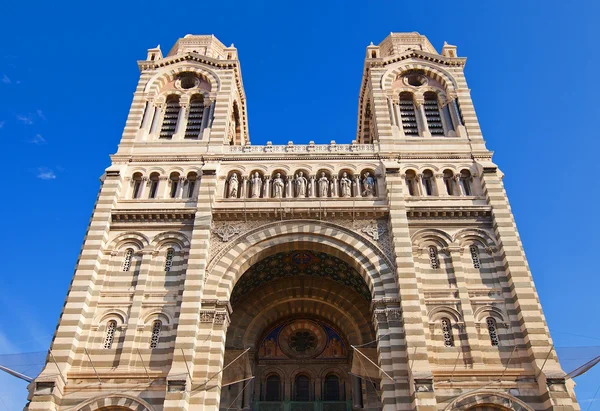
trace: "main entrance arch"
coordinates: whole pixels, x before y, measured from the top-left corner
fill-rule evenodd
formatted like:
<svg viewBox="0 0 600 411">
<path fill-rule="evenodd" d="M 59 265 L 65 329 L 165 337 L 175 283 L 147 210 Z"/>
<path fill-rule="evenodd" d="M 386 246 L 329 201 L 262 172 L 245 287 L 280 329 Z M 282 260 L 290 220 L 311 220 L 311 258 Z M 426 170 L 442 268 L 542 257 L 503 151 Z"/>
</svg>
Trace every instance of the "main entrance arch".
<svg viewBox="0 0 600 411">
<path fill-rule="evenodd" d="M 212 255 L 206 272 L 203 301 L 226 301 L 232 305 L 231 321 L 224 340 L 226 366 L 229 352 L 241 352 L 247 348 L 251 348 L 252 372 L 257 378 L 241 392 L 242 384 L 223 387 L 221 391 L 221 407 L 257 407 L 267 396 L 267 387 L 279 386 L 282 401 L 295 401 L 298 386 L 307 385 L 301 375 L 309 377 L 309 398 L 315 401 L 336 397 L 326 387 L 335 387 L 334 375 L 338 375 L 340 383 L 340 400 L 349 406 L 361 399 L 353 398 L 353 394 L 363 392 L 364 409 L 381 409 L 381 403 L 388 409 L 397 409 L 399 396 L 409 397 L 406 385 L 408 369 L 403 345 L 397 279 L 390 259 L 374 241 L 356 231 L 333 223 L 311 220 L 289 220 L 265 225 L 241 234 Z M 280 334 L 272 335 L 280 326 L 282 330 L 295 322 L 307 321 L 318 326 L 330 335 L 337 335 L 344 348 L 343 358 L 329 359 L 316 354 L 309 359 L 287 358 L 266 358 L 258 353 L 268 340 L 282 344 Z M 245 277 L 255 276 L 259 265 L 294 258 L 301 262 L 303 257 L 293 254 L 299 251 L 309 254 L 336 266 L 345 266 L 361 284 L 357 290 L 342 284 L 334 276 L 307 275 L 307 270 L 280 278 L 275 275 L 242 292 L 244 285 L 255 281 L 248 281 Z M 395 380 L 383 379 L 379 385 L 378 376 L 371 374 L 370 381 L 353 381 L 350 375 L 353 352 L 351 345 L 360 345 L 377 340 L 375 360 Z M 311 362 L 312 374 L 293 368 L 294 363 Z M 325 360 L 337 364 L 337 374 L 328 371 L 320 364 Z M 297 338 L 318 339 L 317 331 Z M 268 367 L 279 372 L 267 373 Z M 284 338 L 291 338 L 291 333 L 285 333 Z"/>
</svg>

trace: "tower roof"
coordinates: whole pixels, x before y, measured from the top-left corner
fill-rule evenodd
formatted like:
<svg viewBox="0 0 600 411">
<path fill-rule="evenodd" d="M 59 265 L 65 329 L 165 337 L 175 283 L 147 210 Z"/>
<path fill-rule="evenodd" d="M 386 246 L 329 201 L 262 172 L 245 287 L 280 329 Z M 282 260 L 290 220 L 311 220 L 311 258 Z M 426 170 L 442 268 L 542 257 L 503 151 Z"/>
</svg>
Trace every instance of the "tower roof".
<svg viewBox="0 0 600 411">
<path fill-rule="evenodd" d="M 410 49 L 423 51 L 434 54 L 438 54 L 438 53 L 429 41 L 426 36 L 422 35 L 417 32 L 405 33 L 397 33 L 391 32 L 379 45 L 381 52 L 381 57 L 386 57 L 398 54 Z"/>
<path fill-rule="evenodd" d="M 194 52 L 218 59 L 225 58 L 225 52 L 226 46 L 213 35 L 197 35 L 187 34 L 182 38 L 178 39 L 173 48 L 169 51 L 168 56 L 171 56 L 190 52 Z"/>
</svg>

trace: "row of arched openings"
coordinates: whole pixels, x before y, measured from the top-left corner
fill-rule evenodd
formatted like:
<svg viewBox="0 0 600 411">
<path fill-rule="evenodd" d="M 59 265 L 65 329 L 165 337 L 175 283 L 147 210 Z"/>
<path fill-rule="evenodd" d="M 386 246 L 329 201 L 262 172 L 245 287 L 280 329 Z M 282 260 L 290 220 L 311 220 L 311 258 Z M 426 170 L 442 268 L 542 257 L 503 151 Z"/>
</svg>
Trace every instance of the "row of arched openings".
<svg viewBox="0 0 600 411">
<path fill-rule="evenodd" d="M 310 377 L 304 374 L 298 374 L 294 379 L 292 383 L 292 401 L 310 401 L 315 400 Z M 330 373 L 324 378 L 322 389 L 322 396 L 321 400 L 326 401 L 339 401 L 343 400 L 342 395 L 342 391 L 340 388 L 340 379 L 336 374 Z M 265 387 L 264 401 L 283 401 L 284 385 L 280 376 L 276 374 L 272 374 L 266 377 Z"/>
<path fill-rule="evenodd" d="M 131 198 L 134 199 L 181 198 L 194 198 L 196 195 L 199 179 L 198 173 L 194 172 L 190 172 L 185 178 L 178 172 L 172 172 L 165 181 L 158 172 L 152 172 L 146 180 L 141 172 L 137 172 L 132 175 L 131 192 Z M 163 183 L 167 183 L 168 189 L 163 193 Z"/>
<path fill-rule="evenodd" d="M 438 195 L 461 196 L 470 196 L 474 195 L 472 183 L 473 179 L 471 172 L 464 168 L 460 173 L 456 174 L 451 170 L 447 169 L 440 175 L 436 176 L 430 169 L 426 169 L 420 175 L 414 170 L 407 170 L 405 174 L 405 179 L 409 196 L 434 196 Z M 440 193 L 436 184 L 436 177 L 440 177 L 443 181 L 444 191 Z"/>
</svg>

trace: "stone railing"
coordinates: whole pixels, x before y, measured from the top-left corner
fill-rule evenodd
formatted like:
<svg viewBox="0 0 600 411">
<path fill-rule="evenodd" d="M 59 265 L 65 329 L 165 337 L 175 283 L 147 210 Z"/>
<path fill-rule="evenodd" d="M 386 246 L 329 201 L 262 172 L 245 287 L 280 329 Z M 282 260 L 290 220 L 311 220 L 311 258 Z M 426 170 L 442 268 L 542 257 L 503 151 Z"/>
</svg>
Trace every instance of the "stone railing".
<svg viewBox="0 0 600 411">
<path fill-rule="evenodd" d="M 372 144 L 338 144 L 333 141 L 329 144 L 314 144 L 314 142 L 310 142 L 309 144 L 300 145 L 290 142 L 286 145 L 273 145 L 270 141 L 265 145 L 228 146 L 230 153 L 375 153 L 375 146 Z"/>
</svg>

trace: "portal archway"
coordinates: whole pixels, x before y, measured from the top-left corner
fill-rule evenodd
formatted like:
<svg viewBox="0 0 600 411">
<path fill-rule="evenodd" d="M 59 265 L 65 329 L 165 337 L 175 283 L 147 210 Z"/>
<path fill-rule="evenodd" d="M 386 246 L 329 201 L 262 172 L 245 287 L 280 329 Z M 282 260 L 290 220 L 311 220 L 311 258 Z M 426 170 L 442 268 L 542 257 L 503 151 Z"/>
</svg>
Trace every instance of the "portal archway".
<svg viewBox="0 0 600 411">
<path fill-rule="evenodd" d="M 315 407 L 326 403 L 329 410 L 345 410 L 368 403 L 376 410 L 380 405 L 378 377 L 370 382 L 352 375 L 353 345 L 374 345 L 376 335 L 371 318 L 372 293 L 356 265 L 323 251 L 282 247 L 285 251 L 270 254 L 254 263 L 238 277 L 229 299 L 232 309 L 231 322 L 227 331 L 225 356 L 231 358 L 246 348 L 250 348 L 249 364 L 254 380 L 247 384 L 235 384 L 221 390 L 221 407 L 250 408 L 258 410 L 269 410 L 286 405 Z"/>
</svg>

